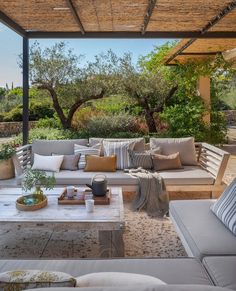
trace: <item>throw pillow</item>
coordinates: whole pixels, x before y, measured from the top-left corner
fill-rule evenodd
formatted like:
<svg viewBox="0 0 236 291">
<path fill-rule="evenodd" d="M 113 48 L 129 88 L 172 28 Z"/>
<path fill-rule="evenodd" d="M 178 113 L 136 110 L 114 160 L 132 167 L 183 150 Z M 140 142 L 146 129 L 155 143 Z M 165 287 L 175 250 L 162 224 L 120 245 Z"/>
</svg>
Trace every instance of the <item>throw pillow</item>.
<svg viewBox="0 0 236 291">
<path fill-rule="evenodd" d="M 144 169 L 151 170 L 153 167 L 152 156 L 150 155 L 155 154 L 159 154 L 161 153 L 160 148 L 156 148 L 155 150 L 150 150 L 142 152 L 137 152 L 130 150 L 128 150 L 130 159 L 131 161 L 131 167 L 136 168 L 141 167 Z"/>
<path fill-rule="evenodd" d="M 85 157 L 86 161 L 86 165 L 84 169 L 85 172 L 115 172 L 116 170 L 116 157 L 115 155 L 111 156 L 102 157 L 94 155 L 86 155 Z"/>
<path fill-rule="evenodd" d="M 111 287 L 137 285 L 148 285 L 152 284 L 165 285 L 165 283 L 159 279 L 152 276 L 145 275 L 132 273 L 112 272 L 100 272 L 98 273 L 92 273 L 78 277 L 76 279 L 76 286 L 81 287 Z"/>
<path fill-rule="evenodd" d="M 79 164 L 78 165 L 79 169 L 84 169 L 86 164 L 85 157 L 85 155 L 95 155 L 100 156 L 101 149 L 101 145 L 100 143 L 93 146 L 89 147 L 81 145 L 74 144 L 74 154 L 80 154 Z"/>
<path fill-rule="evenodd" d="M 134 149 L 136 151 L 144 151 L 145 149 L 145 139 L 143 138 L 129 138 L 131 139 L 125 138 L 90 138 L 89 141 L 89 145 L 92 146 L 98 143 L 101 143 L 102 145 L 101 152 L 101 156 L 105 155 L 104 154 L 104 150 L 103 141 L 120 142 L 124 141 L 128 141 L 135 142 Z"/>
<path fill-rule="evenodd" d="M 60 170 L 61 165 L 63 161 L 64 156 L 63 155 L 49 156 L 45 156 L 34 153 L 34 162 L 32 166 L 32 169 L 42 170 L 46 171 L 59 172 Z"/>
<path fill-rule="evenodd" d="M 235 236 L 236 234 L 236 177 L 232 182 L 224 191 L 219 198 L 211 207 L 211 209 L 213 212 L 222 222 Z"/>
<path fill-rule="evenodd" d="M 108 156 L 115 155 L 117 156 L 117 163 L 116 167 L 117 169 L 121 169 L 130 168 L 131 164 L 129 156 L 128 149 L 133 150 L 135 143 L 134 141 L 123 141 L 117 142 L 105 141 L 104 139 L 103 143 L 104 149 L 104 156 Z"/>
<path fill-rule="evenodd" d="M 74 171 L 78 170 L 78 165 L 80 157 L 80 154 L 75 154 L 77 155 L 64 155 L 63 161 L 60 168 L 62 170 L 67 170 Z M 57 156 L 59 154 L 56 154 L 52 153 L 53 156 Z"/>
<path fill-rule="evenodd" d="M 167 156 L 163 155 L 157 155 L 159 154 L 153 155 L 152 156 L 153 162 L 153 166 L 155 171 L 168 170 L 175 169 L 179 169 L 183 168 L 181 163 L 179 154 L 178 152 Z"/>
<path fill-rule="evenodd" d="M 157 147 L 160 147 L 163 155 L 168 155 L 173 154 L 179 151 L 181 163 L 184 165 L 197 165 L 196 150 L 195 152 L 194 138 L 190 137 L 186 137 L 188 138 L 150 138 L 150 145 L 151 149 L 153 149 Z"/>
<path fill-rule="evenodd" d="M 21 290 L 34 288 L 47 287 L 75 287 L 77 281 L 70 275 L 65 273 L 59 272 L 48 271 L 40 270 L 16 270 L 12 271 L 8 271 L 0 274 L 0 290 Z"/>
</svg>

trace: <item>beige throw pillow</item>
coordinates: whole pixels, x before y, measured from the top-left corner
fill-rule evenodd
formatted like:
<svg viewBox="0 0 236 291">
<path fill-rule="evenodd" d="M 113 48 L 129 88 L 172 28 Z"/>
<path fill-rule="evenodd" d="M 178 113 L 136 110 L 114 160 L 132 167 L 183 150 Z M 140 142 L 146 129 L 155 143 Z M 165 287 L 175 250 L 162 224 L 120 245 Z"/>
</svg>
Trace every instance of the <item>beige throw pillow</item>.
<svg viewBox="0 0 236 291">
<path fill-rule="evenodd" d="M 150 145 L 151 149 L 158 147 L 162 148 L 161 149 L 161 153 L 164 155 L 168 155 L 173 154 L 177 152 L 179 152 L 181 163 L 184 165 L 197 165 L 196 150 L 195 152 L 194 138 L 192 137 L 189 137 L 185 138 L 150 138 Z"/>
<path fill-rule="evenodd" d="M 92 273 L 78 277 L 76 279 L 77 283 L 76 284 L 77 287 L 111 287 L 137 285 L 149 285 L 153 284 L 160 285 L 165 285 L 166 283 L 155 277 L 146 275 L 132 273 L 112 272 L 102 272 L 98 273 Z"/>
<path fill-rule="evenodd" d="M 179 154 L 178 152 L 167 156 L 163 155 L 155 154 L 157 155 L 152 155 L 153 162 L 153 166 L 155 171 L 168 170 L 175 169 L 179 169 L 183 168 L 181 163 Z"/>
</svg>

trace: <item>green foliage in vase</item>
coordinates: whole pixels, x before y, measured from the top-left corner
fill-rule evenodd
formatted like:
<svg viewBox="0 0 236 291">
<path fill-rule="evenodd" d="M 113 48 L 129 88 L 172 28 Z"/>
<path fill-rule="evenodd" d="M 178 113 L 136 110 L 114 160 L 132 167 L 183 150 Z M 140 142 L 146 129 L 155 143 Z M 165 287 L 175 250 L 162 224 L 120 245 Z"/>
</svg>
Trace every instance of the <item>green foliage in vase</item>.
<svg viewBox="0 0 236 291">
<path fill-rule="evenodd" d="M 46 172 L 41 170 L 37 170 L 27 169 L 24 175 L 22 186 L 23 190 L 26 191 L 31 190 L 35 187 L 43 187 L 47 189 L 53 189 L 54 186 L 56 181 L 54 175 L 49 176 Z"/>
<path fill-rule="evenodd" d="M 15 149 L 15 145 L 12 143 L 3 143 L 2 145 L 1 143 L 0 150 L 0 160 L 6 160 L 10 159 L 14 155 L 16 151 Z"/>
</svg>

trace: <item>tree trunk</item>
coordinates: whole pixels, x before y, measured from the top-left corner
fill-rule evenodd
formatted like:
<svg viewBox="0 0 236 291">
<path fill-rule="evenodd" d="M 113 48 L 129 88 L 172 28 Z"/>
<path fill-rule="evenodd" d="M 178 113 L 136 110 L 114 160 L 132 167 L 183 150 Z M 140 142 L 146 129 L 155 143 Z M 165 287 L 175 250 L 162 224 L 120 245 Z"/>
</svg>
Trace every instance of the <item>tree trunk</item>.
<svg viewBox="0 0 236 291">
<path fill-rule="evenodd" d="M 149 133 L 155 132 L 156 133 L 157 131 L 154 116 L 153 118 L 153 113 L 146 109 L 145 112 L 145 119 L 148 127 Z"/>
</svg>

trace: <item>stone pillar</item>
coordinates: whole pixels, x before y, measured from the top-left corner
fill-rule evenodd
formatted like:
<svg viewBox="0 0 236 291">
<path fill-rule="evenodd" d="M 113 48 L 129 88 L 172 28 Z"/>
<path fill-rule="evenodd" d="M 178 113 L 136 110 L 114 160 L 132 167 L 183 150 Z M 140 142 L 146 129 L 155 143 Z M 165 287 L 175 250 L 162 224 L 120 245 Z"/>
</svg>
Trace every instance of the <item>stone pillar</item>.
<svg viewBox="0 0 236 291">
<path fill-rule="evenodd" d="M 205 114 L 203 118 L 204 122 L 208 123 L 209 125 L 210 121 L 210 109 L 211 105 L 210 88 L 210 78 L 208 77 L 201 76 L 198 81 L 198 90 L 199 94 L 203 100 L 205 104 L 207 109 Z"/>
</svg>

